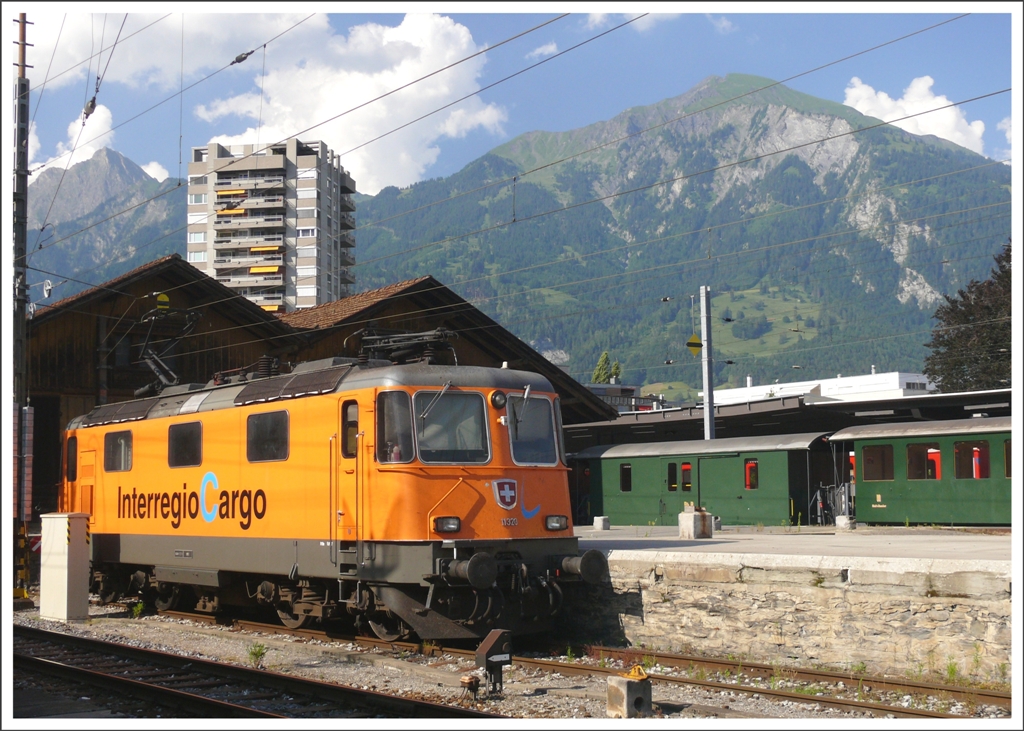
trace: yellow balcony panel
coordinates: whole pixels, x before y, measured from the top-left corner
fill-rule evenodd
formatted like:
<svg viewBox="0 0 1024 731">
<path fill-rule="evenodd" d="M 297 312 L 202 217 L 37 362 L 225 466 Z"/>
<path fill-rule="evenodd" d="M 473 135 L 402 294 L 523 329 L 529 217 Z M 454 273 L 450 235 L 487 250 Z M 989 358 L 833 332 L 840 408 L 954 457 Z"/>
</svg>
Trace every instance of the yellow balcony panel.
<svg viewBox="0 0 1024 731">
<path fill-rule="evenodd" d="M 262 309 L 269 312 L 277 312 L 281 310 L 282 305 L 273 304 L 275 305 L 261 305 Z"/>
<path fill-rule="evenodd" d="M 280 267 L 278 266 L 253 266 L 255 267 L 250 267 L 249 272 L 251 274 L 256 274 L 279 273 Z"/>
<path fill-rule="evenodd" d="M 283 247 L 280 245 L 270 245 L 267 246 L 250 247 L 250 252 L 271 252 L 278 251 Z"/>
<path fill-rule="evenodd" d="M 217 196 L 234 195 L 244 194 L 247 192 L 243 189 L 233 189 L 229 190 L 220 190 L 216 191 Z"/>
</svg>

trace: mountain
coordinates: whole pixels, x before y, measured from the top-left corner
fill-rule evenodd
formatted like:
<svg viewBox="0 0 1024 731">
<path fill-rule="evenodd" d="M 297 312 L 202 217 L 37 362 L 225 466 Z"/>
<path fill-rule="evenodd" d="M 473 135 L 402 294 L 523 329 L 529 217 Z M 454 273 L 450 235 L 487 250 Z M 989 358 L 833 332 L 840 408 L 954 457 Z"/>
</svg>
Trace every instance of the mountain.
<svg viewBox="0 0 1024 731">
<path fill-rule="evenodd" d="M 185 254 L 186 187 L 182 181 L 171 178 L 159 183 L 128 158 L 109 148 L 101 148 L 89 159 L 71 166 L 65 174 L 63 169 L 47 168 L 28 187 L 28 229 L 27 244 L 31 302 L 47 304 L 108 280 L 145 263 L 170 253 Z M 56 285 L 50 299 L 44 300 L 38 283 L 48 279 Z M 117 212 L 132 208 L 126 214 L 114 216 Z M 45 220 L 47 228 L 39 233 Z"/>
<path fill-rule="evenodd" d="M 942 139 L 912 135 L 839 104 L 801 93 L 759 77 L 734 74 L 706 79 L 685 94 L 571 131 L 524 133 L 452 175 L 356 198 L 356 290 L 363 290 L 430 273 L 527 341 L 587 382 L 602 351 L 622 364 L 625 384 L 665 384 L 670 400 L 693 398 L 700 387 L 700 365 L 684 344 L 699 326 L 699 306 L 691 303 L 703 284 L 712 287 L 717 384 L 743 385 L 748 373 L 759 383 L 881 371 L 921 371 L 937 304 L 973 279 L 985 279 L 1009 233 L 1010 169 Z M 158 183 L 117 152 L 106 150 L 68 170 L 42 236 L 43 248 L 31 254 L 30 270 L 30 280 L 74 278 L 97 284 L 169 252 L 185 252 L 186 187 L 173 179 Z M 39 227 L 61 171 L 49 170 L 29 187 L 30 222 Z M 53 292 L 56 300 L 87 286 L 69 279 Z M 160 193 L 154 201 L 106 221 L 112 214 Z M 36 250 L 36 231 L 29 231 L 29 252 Z"/>
<path fill-rule="evenodd" d="M 699 386 L 699 367 L 683 346 L 694 329 L 689 296 L 710 285 L 716 322 L 717 383 L 741 384 L 748 372 L 759 382 L 865 372 L 871 369 L 921 371 L 935 305 L 972 278 L 984 278 L 1009 234 L 1010 169 L 946 141 L 907 133 L 841 105 L 792 90 L 756 76 L 710 77 L 682 96 L 623 112 L 612 119 L 567 132 L 529 132 L 501 146 L 450 177 L 420 182 L 406 189 L 389 188 L 358 201 L 357 284 L 366 288 L 425 272 L 434 274 L 526 340 L 543 341 L 571 355 L 570 372 L 586 381 L 602 350 L 622 362 L 626 383 L 675 381 Z"/>
</svg>

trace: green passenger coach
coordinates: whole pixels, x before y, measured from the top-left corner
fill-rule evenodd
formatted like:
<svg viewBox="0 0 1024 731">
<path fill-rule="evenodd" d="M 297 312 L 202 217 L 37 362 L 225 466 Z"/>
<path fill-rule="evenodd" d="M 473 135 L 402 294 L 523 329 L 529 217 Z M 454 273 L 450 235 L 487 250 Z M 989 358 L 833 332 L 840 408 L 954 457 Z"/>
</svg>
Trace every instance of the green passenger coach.
<svg viewBox="0 0 1024 731">
<path fill-rule="evenodd" d="M 877 524 L 902 524 L 1010 525 L 1011 519 L 1011 417 L 995 417 L 850 427 L 832 435 L 831 442 L 851 443 L 855 466 L 858 522 Z"/>
<path fill-rule="evenodd" d="M 816 496 L 822 488 L 843 482 L 845 461 L 836 458 L 825 433 L 809 433 L 763 437 L 595 446 L 574 454 L 570 462 L 574 470 L 569 482 L 578 524 L 589 524 L 594 516 L 607 515 L 612 525 L 675 525 L 686 503 L 702 506 L 727 525 L 753 525 L 808 524 L 809 506 L 818 504 Z"/>
</svg>

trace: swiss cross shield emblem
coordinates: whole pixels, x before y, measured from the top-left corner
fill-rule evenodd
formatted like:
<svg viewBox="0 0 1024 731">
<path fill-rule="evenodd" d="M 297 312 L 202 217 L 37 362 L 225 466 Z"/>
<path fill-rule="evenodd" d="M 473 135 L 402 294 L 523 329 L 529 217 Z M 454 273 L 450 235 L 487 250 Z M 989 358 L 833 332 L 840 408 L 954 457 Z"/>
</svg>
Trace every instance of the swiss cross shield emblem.
<svg viewBox="0 0 1024 731">
<path fill-rule="evenodd" d="M 518 493 L 516 480 L 494 480 L 493 486 L 496 502 L 503 509 L 510 510 L 514 508 L 517 504 Z"/>
</svg>

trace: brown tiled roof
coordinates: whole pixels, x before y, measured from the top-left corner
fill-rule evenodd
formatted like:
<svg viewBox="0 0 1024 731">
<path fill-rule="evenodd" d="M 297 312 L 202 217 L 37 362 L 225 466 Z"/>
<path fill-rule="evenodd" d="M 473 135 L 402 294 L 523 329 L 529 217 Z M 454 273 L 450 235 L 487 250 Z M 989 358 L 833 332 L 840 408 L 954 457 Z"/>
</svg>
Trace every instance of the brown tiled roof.
<svg viewBox="0 0 1024 731">
<path fill-rule="evenodd" d="M 312 330 L 334 326 L 364 312 L 370 308 L 433 278 L 428 275 L 374 289 L 331 302 L 289 313 L 279 315 L 280 320 L 297 329 Z"/>
<path fill-rule="evenodd" d="M 175 258 L 181 260 L 181 256 L 177 254 L 171 254 L 148 263 L 104 283 L 87 289 L 51 304 L 43 305 L 34 319 L 40 319 L 50 311 L 65 309 L 106 294 L 120 286 L 163 268 L 167 263 Z"/>
</svg>

